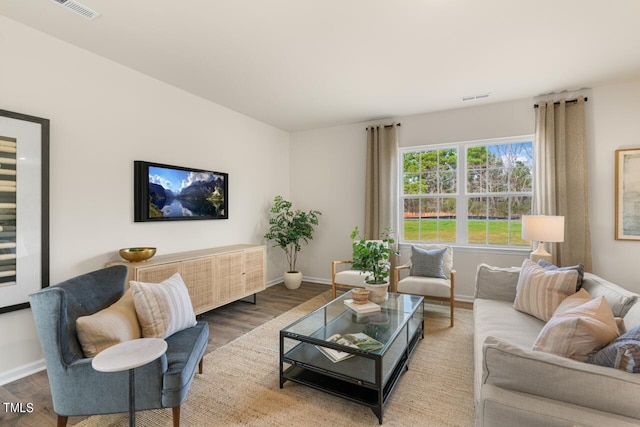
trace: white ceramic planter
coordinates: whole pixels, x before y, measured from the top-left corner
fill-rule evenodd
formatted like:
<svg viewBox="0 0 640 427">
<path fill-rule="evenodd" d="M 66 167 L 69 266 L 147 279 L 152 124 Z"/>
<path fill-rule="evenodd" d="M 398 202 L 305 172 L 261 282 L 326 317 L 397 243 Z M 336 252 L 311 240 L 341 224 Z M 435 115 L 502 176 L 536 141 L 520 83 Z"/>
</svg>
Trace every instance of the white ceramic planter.
<svg viewBox="0 0 640 427">
<path fill-rule="evenodd" d="M 381 284 L 371 284 L 365 283 L 365 289 L 369 290 L 369 295 L 368 299 L 375 303 L 380 303 L 386 301 L 388 297 L 388 289 L 389 283 Z"/>
<path fill-rule="evenodd" d="M 283 276 L 285 286 L 289 289 L 297 289 L 300 287 L 302 280 L 302 273 L 297 271 L 295 272 L 285 272 Z"/>
</svg>

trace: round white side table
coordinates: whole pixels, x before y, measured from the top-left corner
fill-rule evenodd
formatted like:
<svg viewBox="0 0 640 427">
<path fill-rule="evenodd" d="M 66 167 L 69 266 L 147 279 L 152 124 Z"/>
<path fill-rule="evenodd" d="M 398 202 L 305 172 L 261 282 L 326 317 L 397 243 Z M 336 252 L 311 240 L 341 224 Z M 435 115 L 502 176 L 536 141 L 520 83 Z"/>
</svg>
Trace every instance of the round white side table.
<svg viewBox="0 0 640 427">
<path fill-rule="evenodd" d="M 92 361 L 92 366 L 95 370 L 105 372 L 117 372 L 129 370 L 129 427 L 135 426 L 135 387 L 134 368 L 142 366 L 156 359 L 166 352 L 167 348 L 167 343 L 163 339 L 153 338 L 141 338 L 120 343 L 106 349 L 96 355 Z"/>
</svg>

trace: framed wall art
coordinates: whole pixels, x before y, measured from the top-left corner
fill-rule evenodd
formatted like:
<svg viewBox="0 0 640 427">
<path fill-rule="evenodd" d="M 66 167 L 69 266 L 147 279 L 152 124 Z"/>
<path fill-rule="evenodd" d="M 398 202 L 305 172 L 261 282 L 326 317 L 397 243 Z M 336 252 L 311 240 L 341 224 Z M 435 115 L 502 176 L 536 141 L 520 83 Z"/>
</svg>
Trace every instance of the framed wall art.
<svg viewBox="0 0 640 427">
<path fill-rule="evenodd" d="M 640 148 L 636 149 L 626 149 L 616 150 L 615 156 L 615 240 L 640 240 Z"/>
<path fill-rule="evenodd" d="M 0 313 L 29 308 L 28 295 L 49 285 L 49 120 L 4 110 L 0 110 Z"/>
</svg>

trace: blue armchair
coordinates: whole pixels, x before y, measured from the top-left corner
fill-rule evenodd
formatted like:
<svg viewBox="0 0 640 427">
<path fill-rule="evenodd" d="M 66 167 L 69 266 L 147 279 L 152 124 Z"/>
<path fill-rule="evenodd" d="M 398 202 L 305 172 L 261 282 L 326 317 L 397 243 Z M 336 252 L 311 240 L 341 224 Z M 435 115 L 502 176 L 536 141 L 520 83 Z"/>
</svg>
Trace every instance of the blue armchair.
<svg viewBox="0 0 640 427">
<path fill-rule="evenodd" d="M 84 356 L 76 331 L 76 319 L 81 316 L 91 315 L 115 303 L 124 294 L 127 275 L 127 266 L 118 265 L 78 276 L 30 295 L 30 301 L 38 334 L 44 354 L 52 396 L 54 410 L 58 416 L 58 427 L 65 427 L 68 417 L 124 412 L 128 412 L 128 372 L 107 373 L 95 371 L 91 365 L 92 359 Z M 197 368 L 202 372 L 202 359 L 208 343 L 209 330 L 207 322 L 198 322 L 195 326 L 178 332 L 167 338 L 168 349 L 164 355 L 152 362 L 135 370 L 136 410 L 173 408 L 173 426 L 179 426 L 181 405 L 186 397 Z"/>
</svg>

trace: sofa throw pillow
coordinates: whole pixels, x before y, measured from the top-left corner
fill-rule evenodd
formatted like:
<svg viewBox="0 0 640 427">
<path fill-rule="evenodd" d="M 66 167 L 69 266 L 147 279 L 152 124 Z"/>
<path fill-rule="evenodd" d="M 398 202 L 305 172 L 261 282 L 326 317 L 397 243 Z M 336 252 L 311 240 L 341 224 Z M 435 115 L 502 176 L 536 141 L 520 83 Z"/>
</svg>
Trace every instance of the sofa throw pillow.
<svg viewBox="0 0 640 427">
<path fill-rule="evenodd" d="M 491 266 L 487 264 L 480 263 L 477 268 L 474 298 L 504 300 L 502 301 L 513 302 L 515 299 L 517 285 L 521 268 L 519 267 L 510 267 L 506 268 Z"/>
<path fill-rule="evenodd" d="M 548 270 L 556 270 L 563 271 L 574 270 L 578 272 L 578 276 L 576 286 L 576 291 L 578 291 L 582 288 L 582 284 L 584 276 L 584 265 L 580 264 L 573 266 L 559 267 L 555 265 L 550 263 L 543 259 L 538 261 L 538 265 L 539 265 Z"/>
<path fill-rule="evenodd" d="M 519 276 L 513 308 L 517 310 L 531 315 L 543 321 L 547 322 L 552 316 L 554 312 L 559 305 L 566 297 L 575 293 L 575 287 L 578 273 L 574 270 L 568 271 L 553 271 L 547 270 L 528 259 L 525 259 L 522 266 Z"/>
<path fill-rule="evenodd" d="M 166 338 L 179 331 L 196 325 L 195 315 L 187 289 L 179 273 L 176 273 L 168 279 L 158 284 L 134 281 L 130 282 L 137 315 L 140 322 L 143 337 L 150 338 Z"/>
<path fill-rule="evenodd" d="M 416 276 L 433 277 L 447 279 L 443 268 L 445 255 L 447 248 L 428 250 L 414 246 L 412 246 L 411 264 L 410 273 L 411 276 Z"/>
<path fill-rule="evenodd" d="M 618 328 L 611 310 L 606 300 L 602 296 L 595 299 L 589 299 L 585 302 L 576 306 L 575 298 L 577 303 L 584 301 L 578 294 L 576 298 L 569 297 L 565 300 L 566 304 L 560 304 L 553 316 L 540 332 L 533 346 L 533 350 L 546 352 L 581 361 L 587 361 L 590 354 L 602 348 L 618 336 Z"/>
<path fill-rule="evenodd" d="M 608 345 L 596 353 L 589 356 L 588 362 L 594 364 L 618 369 L 632 373 L 640 373 L 640 324 L 615 339 Z"/>
<path fill-rule="evenodd" d="M 94 357 L 103 350 L 121 342 L 139 338 L 141 337 L 141 329 L 137 317 L 131 290 L 128 290 L 117 302 L 106 308 L 91 315 L 78 317 L 76 321 L 77 336 L 82 348 L 83 352 L 86 357 Z"/>
</svg>

